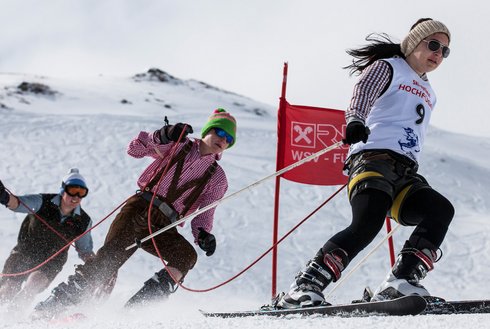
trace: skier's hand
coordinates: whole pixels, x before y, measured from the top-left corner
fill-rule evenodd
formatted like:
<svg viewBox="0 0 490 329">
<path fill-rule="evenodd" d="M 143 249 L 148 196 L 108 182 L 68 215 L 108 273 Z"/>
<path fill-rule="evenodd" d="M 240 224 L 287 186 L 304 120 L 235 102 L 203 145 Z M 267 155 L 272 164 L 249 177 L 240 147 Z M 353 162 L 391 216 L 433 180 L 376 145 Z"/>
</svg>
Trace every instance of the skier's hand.
<svg viewBox="0 0 490 329">
<path fill-rule="evenodd" d="M 358 121 L 352 121 L 347 125 L 346 129 L 345 138 L 342 140 L 344 144 L 348 144 L 349 145 L 357 143 L 361 141 L 365 144 L 367 142 L 370 131 L 368 127 L 365 126 L 362 122 Z"/>
<path fill-rule="evenodd" d="M 206 256 L 210 256 L 213 255 L 216 249 L 216 240 L 214 235 L 205 231 L 203 228 L 199 228 L 198 243 L 199 247 L 204 251 L 206 252 Z"/>
<path fill-rule="evenodd" d="M 194 133 L 191 125 L 184 123 L 178 123 L 174 125 L 167 125 L 161 128 L 159 132 L 159 135 L 161 143 L 164 144 L 168 143 L 170 141 L 177 142 L 181 134 L 182 134 L 181 142 L 183 142 L 188 134 Z M 185 126 L 185 131 L 184 129 Z"/>
<path fill-rule="evenodd" d="M 0 204 L 2 204 L 6 206 L 8 205 L 10 199 L 10 195 L 6 190 L 3 184 L 0 179 Z"/>
</svg>

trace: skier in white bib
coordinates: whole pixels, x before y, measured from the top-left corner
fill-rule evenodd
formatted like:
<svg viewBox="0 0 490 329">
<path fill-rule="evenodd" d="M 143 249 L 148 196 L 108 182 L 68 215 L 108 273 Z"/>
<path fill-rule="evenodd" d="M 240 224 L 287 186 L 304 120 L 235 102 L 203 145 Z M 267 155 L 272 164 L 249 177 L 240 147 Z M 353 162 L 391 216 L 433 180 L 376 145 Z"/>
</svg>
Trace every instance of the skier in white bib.
<svg viewBox="0 0 490 329">
<path fill-rule="evenodd" d="M 345 114 L 347 125 L 344 142 L 351 147 L 344 167 L 349 175 L 348 194 L 352 210 L 352 221 L 350 225 L 330 238 L 297 276 L 286 294 L 278 295 L 276 307 L 291 308 L 319 305 L 324 302 L 323 290 L 332 282 L 337 281 L 351 260 L 373 240 L 382 227 L 387 215 L 402 225 L 416 227 L 398 255 L 397 261 L 382 284 L 374 293 L 371 300 L 385 300 L 413 294 L 429 296 L 429 292 L 419 283 L 433 267 L 438 258 L 438 251 L 454 215 L 454 209 L 450 201 L 430 187 L 426 179 L 416 172 L 430 118 L 436 102 L 436 97 L 427 77 L 427 73 L 436 70 L 449 54 L 450 32 L 443 23 L 429 18 L 418 19 L 400 45 L 393 43 L 387 35 L 370 35 L 365 39 L 371 43 L 361 48 L 349 50 L 348 53 L 354 57 L 353 63 L 346 67 L 354 74 L 360 74 L 360 78 L 354 88 L 351 104 Z"/>
</svg>

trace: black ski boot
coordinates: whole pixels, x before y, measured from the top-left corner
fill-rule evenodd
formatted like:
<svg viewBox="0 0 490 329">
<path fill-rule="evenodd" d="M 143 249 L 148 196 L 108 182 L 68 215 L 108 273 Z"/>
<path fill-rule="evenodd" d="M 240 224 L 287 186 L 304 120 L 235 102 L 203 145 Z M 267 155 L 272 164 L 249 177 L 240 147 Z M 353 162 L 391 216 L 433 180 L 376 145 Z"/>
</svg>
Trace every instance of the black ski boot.
<svg viewBox="0 0 490 329">
<path fill-rule="evenodd" d="M 61 312 L 65 309 L 70 306 L 79 304 L 88 285 L 87 281 L 82 275 L 82 274 L 76 271 L 74 275 L 69 276 L 67 283 L 63 282 L 53 289 L 50 296 L 46 300 L 39 303 L 35 306 L 33 318 L 37 318 L 50 317 L 55 314 Z"/>
<path fill-rule="evenodd" d="M 385 280 L 381 285 L 374 293 L 372 300 L 375 301 L 399 298 L 406 295 L 411 295 L 430 296 L 430 293 L 418 282 L 426 277 L 427 273 L 433 269 L 433 263 L 438 260 L 436 252 L 428 249 L 419 250 L 412 247 L 408 240 L 399 254 L 395 264 Z"/>
<path fill-rule="evenodd" d="M 175 292 L 178 286 L 174 281 L 166 269 L 162 269 L 144 283 L 144 285 L 136 294 L 131 297 L 125 305 L 125 307 L 132 307 L 136 305 L 166 299 L 171 293 Z"/>
<path fill-rule="evenodd" d="M 332 281 L 334 282 L 339 279 L 343 270 L 348 262 L 347 253 L 340 248 L 324 254 L 321 248 L 315 258 L 308 263 L 305 270 L 299 272 L 291 286 L 289 292 L 278 297 L 275 306 L 278 308 L 294 308 L 315 306 L 326 303 L 322 292 Z"/>
</svg>

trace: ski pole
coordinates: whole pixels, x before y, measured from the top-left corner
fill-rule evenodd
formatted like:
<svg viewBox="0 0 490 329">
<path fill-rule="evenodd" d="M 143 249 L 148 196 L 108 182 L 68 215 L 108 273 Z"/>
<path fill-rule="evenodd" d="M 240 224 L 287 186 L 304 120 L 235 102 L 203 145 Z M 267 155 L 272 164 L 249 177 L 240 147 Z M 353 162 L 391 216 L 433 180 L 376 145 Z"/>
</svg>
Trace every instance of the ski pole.
<svg viewBox="0 0 490 329">
<path fill-rule="evenodd" d="M 303 164 L 308 161 L 309 161 L 326 153 L 343 145 L 343 141 L 338 141 L 330 146 L 323 149 L 278 171 L 259 180 L 225 197 L 182 218 L 169 225 L 166 226 L 140 240 L 136 240 L 136 242 L 125 249 L 128 250 L 141 245 L 144 242 L 176 226 L 192 217 L 193 217 L 219 205 L 219 204 L 236 196 L 241 193 L 258 185 L 271 178 L 278 176 Z"/>
</svg>

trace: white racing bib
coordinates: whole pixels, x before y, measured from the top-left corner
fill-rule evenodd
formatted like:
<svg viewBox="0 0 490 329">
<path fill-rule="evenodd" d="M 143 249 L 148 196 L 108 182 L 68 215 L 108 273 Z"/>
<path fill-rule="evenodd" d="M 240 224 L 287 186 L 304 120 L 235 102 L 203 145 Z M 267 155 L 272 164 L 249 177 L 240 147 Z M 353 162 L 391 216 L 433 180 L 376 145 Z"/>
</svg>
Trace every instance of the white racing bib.
<svg viewBox="0 0 490 329">
<path fill-rule="evenodd" d="M 417 162 L 422 148 L 432 111 L 436 103 L 436 96 L 428 81 L 424 81 L 408 64 L 404 59 L 398 58 L 382 59 L 393 67 L 392 81 L 387 89 L 375 102 L 367 118 L 366 123 L 371 132 L 366 144 L 361 142 L 351 145 L 348 155 L 355 154 L 362 150 L 375 149 L 388 149 L 404 155 Z"/>
</svg>

